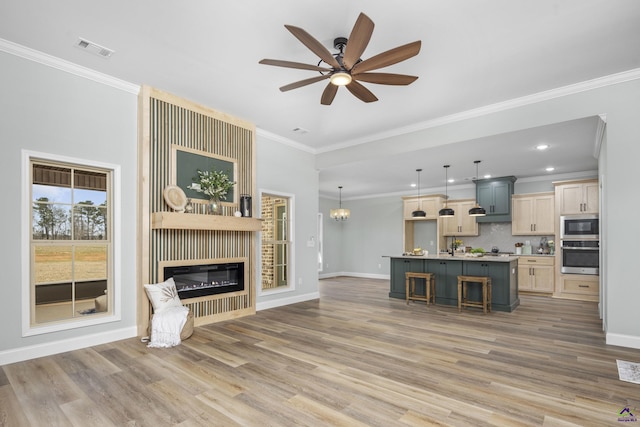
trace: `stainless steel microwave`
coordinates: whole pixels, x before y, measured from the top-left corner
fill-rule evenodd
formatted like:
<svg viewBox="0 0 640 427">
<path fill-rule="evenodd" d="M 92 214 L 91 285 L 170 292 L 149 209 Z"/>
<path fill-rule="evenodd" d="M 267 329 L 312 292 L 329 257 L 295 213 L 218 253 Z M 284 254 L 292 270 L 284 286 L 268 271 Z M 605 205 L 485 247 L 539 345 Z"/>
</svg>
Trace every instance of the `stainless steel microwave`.
<svg viewBox="0 0 640 427">
<path fill-rule="evenodd" d="M 592 214 L 580 214 L 578 215 L 568 215 L 560 217 L 560 231 L 561 239 L 599 239 L 599 219 L 598 215 Z"/>
</svg>

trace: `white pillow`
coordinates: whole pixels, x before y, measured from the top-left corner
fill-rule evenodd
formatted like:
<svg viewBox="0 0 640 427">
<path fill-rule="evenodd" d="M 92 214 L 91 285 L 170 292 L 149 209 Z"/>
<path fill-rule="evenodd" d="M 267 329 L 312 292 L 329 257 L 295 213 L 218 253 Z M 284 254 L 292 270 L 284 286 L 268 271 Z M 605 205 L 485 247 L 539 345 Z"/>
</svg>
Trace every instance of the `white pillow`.
<svg viewBox="0 0 640 427">
<path fill-rule="evenodd" d="M 145 284 L 144 287 L 148 297 L 152 304 L 155 313 L 158 313 L 170 307 L 181 307 L 182 305 L 176 289 L 174 280 L 172 277 L 161 283 L 155 284 Z"/>
</svg>

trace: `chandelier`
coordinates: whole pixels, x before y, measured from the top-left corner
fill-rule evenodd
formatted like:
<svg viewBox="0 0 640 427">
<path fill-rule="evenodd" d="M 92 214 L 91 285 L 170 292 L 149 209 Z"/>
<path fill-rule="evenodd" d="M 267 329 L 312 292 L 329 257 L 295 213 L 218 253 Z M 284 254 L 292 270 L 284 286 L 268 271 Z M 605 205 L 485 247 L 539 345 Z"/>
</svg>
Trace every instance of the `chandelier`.
<svg viewBox="0 0 640 427">
<path fill-rule="evenodd" d="M 342 221 L 347 220 L 350 216 L 350 210 L 348 209 L 343 209 L 342 206 L 341 196 L 342 192 L 342 186 L 339 186 L 339 208 L 337 209 L 331 209 L 330 212 L 330 216 L 331 218 L 336 220 L 337 221 Z"/>
</svg>

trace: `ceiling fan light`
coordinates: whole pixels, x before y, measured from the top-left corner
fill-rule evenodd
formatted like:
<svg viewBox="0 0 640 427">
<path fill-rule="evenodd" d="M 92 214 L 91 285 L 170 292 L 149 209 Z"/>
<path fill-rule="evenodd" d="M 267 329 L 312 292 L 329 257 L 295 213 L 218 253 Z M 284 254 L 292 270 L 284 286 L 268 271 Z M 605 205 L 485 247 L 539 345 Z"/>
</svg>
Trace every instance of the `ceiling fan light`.
<svg viewBox="0 0 640 427">
<path fill-rule="evenodd" d="M 350 74 L 346 72 L 340 72 L 334 73 L 330 78 L 330 82 L 335 85 L 338 86 L 344 86 L 349 84 L 352 80 L 352 78 Z"/>
</svg>

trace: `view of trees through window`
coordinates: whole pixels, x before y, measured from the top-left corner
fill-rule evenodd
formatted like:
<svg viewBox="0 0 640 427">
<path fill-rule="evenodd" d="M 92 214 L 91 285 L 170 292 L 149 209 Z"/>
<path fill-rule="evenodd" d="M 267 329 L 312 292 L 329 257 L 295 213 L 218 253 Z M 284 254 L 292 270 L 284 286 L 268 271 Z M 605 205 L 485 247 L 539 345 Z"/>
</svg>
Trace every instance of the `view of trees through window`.
<svg viewBox="0 0 640 427">
<path fill-rule="evenodd" d="M 109 287 L 110 219 L 109 212 L 108 171 L 99 171 L 86 168 L 33 161 L 32 168 L 31 198 L 32 202 L 31 228 L 32 284 L 34 311 L 32 318 L 36 324 L 75 318 L 106 311 L 108 305 L 99 303 L 97 298 L 106 296 Z"/>
<path fill-rule="evenodd" d="M 101 240 L 105 238 L 106 232 L 106 201 L 95 207 L 93 200 L 86 200 L 74 205 L 71 210 L 66 206 L 62 206 L 50 202 L 49 198 L 43 196 L 35 200 L 33 208 L 34 218 L 33 238 L 48 240 L 72 239 Z"/>
</svg>

